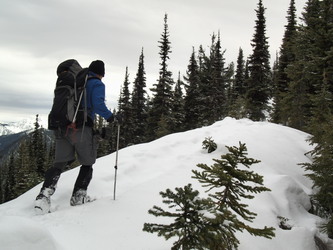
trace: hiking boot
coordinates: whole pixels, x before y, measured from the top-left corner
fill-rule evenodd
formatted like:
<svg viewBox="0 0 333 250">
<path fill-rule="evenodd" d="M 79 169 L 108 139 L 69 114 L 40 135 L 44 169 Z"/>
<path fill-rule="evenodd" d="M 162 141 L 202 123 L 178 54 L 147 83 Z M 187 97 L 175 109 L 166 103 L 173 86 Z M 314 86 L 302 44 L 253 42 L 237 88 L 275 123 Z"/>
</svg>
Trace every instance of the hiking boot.
<svg viewBox="0 0 333 250">
<path fill-rule="evenodd" d="M 81 205 L 88 202 L 92 201 L 92 199 L 87 195 L 87 191 L 82 189 L 81 189 L 73 193 L 73 194 L 70 200 L 70 205 L 73 206 Z"/>
<path fill-rule="evenodd" d="M 50 212 L 51 203 L 50 200 L 51 195 L 54 193 L 54 189 L 49 188 L 45 188 L 43 189 L 42 189 L 36 198 L 35 203 L 34 209 L 36 214 L 40 215 L 45 214 Z"/>
</svg>

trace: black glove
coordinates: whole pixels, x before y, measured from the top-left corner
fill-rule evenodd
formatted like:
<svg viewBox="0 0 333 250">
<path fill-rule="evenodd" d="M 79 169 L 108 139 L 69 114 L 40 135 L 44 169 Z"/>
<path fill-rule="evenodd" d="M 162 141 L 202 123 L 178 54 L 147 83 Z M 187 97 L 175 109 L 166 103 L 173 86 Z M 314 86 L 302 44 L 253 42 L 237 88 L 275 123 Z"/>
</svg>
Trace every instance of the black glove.
<svg viewBox="0 0 333 250">
<path fill-rule="evenodd" d="M 108 123 L 112 123 L 114 120 L 114 115 L 112 114 L 107 120 Z"/>
<path fill-rule="evenodd" d="M 114 117 L 115 124 L 116 123 L 119 125 L 121 125 L 123 121 L 123 117 L 121 113 L 117 112 Z"/>
<path fill-rule="evenodd" d="M 121 123 L 122 125 L 122 116 L 118 111 L 116 114 L 112 114 L 110 118 L 107 119 L 107 122 L 110 123 L 114 122 L 120 125 Z"/>
<path fill-rule="evenodd" d="M 112 135 L 112 128 L 110 127 L 102 127 L 101 132 L 101 138 L 104 139 L 110 139 Z"/>
</svg>

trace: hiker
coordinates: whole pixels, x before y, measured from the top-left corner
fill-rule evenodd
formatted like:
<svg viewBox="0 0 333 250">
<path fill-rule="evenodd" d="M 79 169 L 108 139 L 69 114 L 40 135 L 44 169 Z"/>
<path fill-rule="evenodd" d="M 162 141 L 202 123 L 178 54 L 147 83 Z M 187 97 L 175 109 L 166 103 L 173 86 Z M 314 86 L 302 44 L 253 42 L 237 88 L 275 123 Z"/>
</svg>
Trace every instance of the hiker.
<svg viewBox="0 0 333 250">
<path fill-rule="evenodd" d="M 35 201 L 35 208 L 36 212 L 41 214 L 48 213 L 51 205 L 50 201 L 50 197 L 55 191 L 57 183 L 61 174 L 67 165 L 69 165 L 75 161 L 75 153 L 81 165 L 79 173 L 75 183 L 72 195 L 70 201 L 70 205 L 74 206 L 83 204 L 92 200 L 87 194 L 87 189 L 92 177 L 93 170 L 92 165 L 95 163 L 97 155 L 97 146 L 98 135 L 93 132 L 93 123 L 95 114 L 99 115 L 109 122 L 114 121 L 115 117 L 105 104 L 105 84 L 101 81 L 105 74 L 105 69 L 104 62 L 100 60 L 96 60 L 91 63 L 89 67 L 88 76 L 86 84 L 86 95 L 81 104 L 87 111 L 87 119 L 83 124 L 78 122 L 75 129 L 69 127 L 55 130 L 56 143 L 55 150 L 55 157 L 53 166 L 46 171 L 44 182 L 40 192 Z M 58 76 L 63 72 L 57 72 Z"/>
</svg>

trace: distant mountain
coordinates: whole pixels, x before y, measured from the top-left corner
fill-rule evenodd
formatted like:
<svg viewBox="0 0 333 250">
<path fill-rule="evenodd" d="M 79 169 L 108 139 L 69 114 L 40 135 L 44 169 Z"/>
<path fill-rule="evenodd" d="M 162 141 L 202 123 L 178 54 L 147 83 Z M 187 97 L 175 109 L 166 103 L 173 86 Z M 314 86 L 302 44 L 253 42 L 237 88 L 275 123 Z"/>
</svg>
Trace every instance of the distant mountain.
<svg viewBox="0 0 333 250">
<path fill-rule="evenodd" d="M 13 134 L 9 134 L 0 136 L 0 163 L 7 158 L 9 152 L 16 148 L 21 140 L 22 139 L 28 135 L 29 134 L 25 131 L 21 132 Z"/>
<path fill-rule="evenodd" d="M 0 123 L 0 163 L 1 165 L 2 161 L 6 160 L 12 150 L 16 150 L 21 140 L 29 135 L 34 129 L 35 118 L 31 118 L 27 119 L 22 119 L 21 121 L 17 122 L 4 123 Z M 52 140 L 51 131 L 44 131 L 48 134 L 47 138 L 48 142 Z M 45 128 L 45 126 L 42 121 L 38 121 L 40 125 Z"/>
<path fill-rule="evenodd" d="M 35 118 L 26 118 L 28 119 L 23 119 L 20 121 L 16 122 L 2 123 L 0 121 L 0 137 L 4 135 L 7 135 L 20 133 L 26 131 L 28 132 L 29 131 L 34 129 Z M 45 128 L 47 127 L 43 124 L 43 121 L 39 119 L 39 124 Z"/>
</svg>

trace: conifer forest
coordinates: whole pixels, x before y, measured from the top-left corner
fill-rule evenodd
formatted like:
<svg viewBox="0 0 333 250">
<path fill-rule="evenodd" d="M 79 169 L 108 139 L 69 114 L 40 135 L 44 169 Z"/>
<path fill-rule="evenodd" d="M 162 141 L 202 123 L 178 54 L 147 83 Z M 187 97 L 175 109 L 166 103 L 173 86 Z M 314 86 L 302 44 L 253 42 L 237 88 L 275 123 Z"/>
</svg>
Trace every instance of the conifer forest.
<svg viewBox="0 0 333 250">
<path fill-rule="evenodd" d="M 147 89 L 144 48 L 139 56 L 137 72 L 132 83 L 129 79 L 128 68 L 124 69 L 125 73 L 117 108 L 114 112 L 118 112 L 123 116 L 119 149 L 130 145 L 148 142 L 169 134 L 207 126 L 228 116 L 238 119 L 247 118 L 256 121 L 267 121 L 291 127 L 312 134 L 309 143 L 315 146 L 313 151 L 308 153 L 313 157 L 313 163 L 303 165 L 318 191 L 312 198 L 314 213 L 331 219 L 325 227 L 329 237 L 333 239 L 333 170 L 333 47 L 333 0 L 308 0 L 300 16 L 296 16 L 295 0 L 290 0 L 290 5 L 286 7 L 285 29 L 278 55 L 270 55 L 268 39 L 266 32 L 266 22 L 265 7 L 262 0 L 258 0 L 252 38 L 250 42 L 253 52 L 249 55 L 244 55 L 242 48 L 239 48 L 237 61 L 227 64 L 224 55 L 227 48 L 223 48 L 223 34 L 212 30 L 211 43 L 208 49 L 203 45 L 193 49 L 188 58 L 187 70 L 184 75 L 174 75 L 168 68 L 172 61 L 172 45 L 168 23 L 168 14 L 161 18 L 164 25 L 159 39 L 156 43 L 159 49 L 160 62 L 158 78 L 151 88 Z M 46 169 L 51 165 L 54 154 L 54 140 L 48 131 L 40 127 L 37 114 L 34 129 L 7 158 L 0 168 L 0 204 L 17 197 L 42 181 Z M 104 140 L 100 140 L 98 157 L 116 151 L 117 124 L 108 124 L 98 117 L 94 126 L 97 131 L 106 126 L 110 132 Z M 77 161 L 70 168 L 77 166 Z"/>
</svg>

